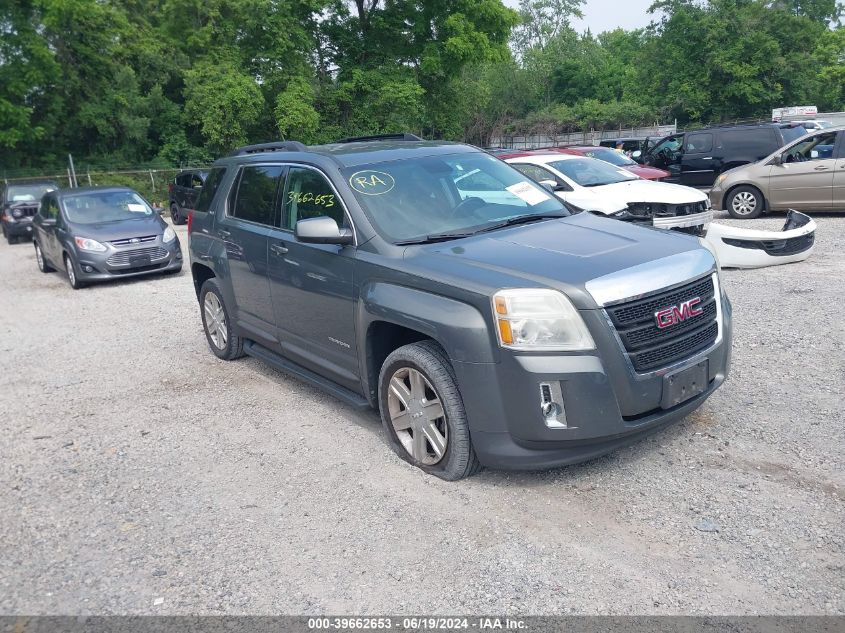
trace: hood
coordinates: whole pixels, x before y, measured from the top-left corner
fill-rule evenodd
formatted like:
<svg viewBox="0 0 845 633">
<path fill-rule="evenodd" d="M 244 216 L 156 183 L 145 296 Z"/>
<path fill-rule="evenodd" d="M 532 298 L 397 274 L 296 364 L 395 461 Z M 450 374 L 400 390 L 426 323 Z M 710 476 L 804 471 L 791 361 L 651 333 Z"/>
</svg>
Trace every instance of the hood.
<svg viewBox="0 0 845 633">
<path fill-rule="evenodd" d="M 76 236 L 89 238 L 102 242 L 106 242 L 135 237 L 139 237 L 162 234 L 166 226 L 164 221 L 157 213 L 148 216 L 95 224 L 70 224 L 71 232 Z"/>
<path fill-rule="evenodd" d="M 570 217 L 533 223 L 406 251 L 406 262 L 415 265 L 417 273 L 489 294 L 503 287 L 544 286 L 556 288 L 566 293 L 578 308 L 593 309 L 598 306 L 585 289 L 587 282 L 673 255 L 694 251 L 701 251 L 715 263 L 711 255 L 696 238 L 675 232 L 639 226 L 586 213 L 581 213 Z"/>
<path fill-rule="evenodd" d="M 609 195 L 624 200 L 626 204 L 634 202 L 643 202 L 673 204 L 686 204 L 696 202 L 705 201 L 709 198 L 703 191 L 682 185 L 658 182 L 639 179 L 597 187 L 592 190 L 605 195 Z"/>
<path fill-rule="evenodd" d="M 668 178 L 671 174 L 668 172 L 657 168 L 639 165 L 625 165 L 623 168 L 646 180 L 654 180 Z"/>
</svg>

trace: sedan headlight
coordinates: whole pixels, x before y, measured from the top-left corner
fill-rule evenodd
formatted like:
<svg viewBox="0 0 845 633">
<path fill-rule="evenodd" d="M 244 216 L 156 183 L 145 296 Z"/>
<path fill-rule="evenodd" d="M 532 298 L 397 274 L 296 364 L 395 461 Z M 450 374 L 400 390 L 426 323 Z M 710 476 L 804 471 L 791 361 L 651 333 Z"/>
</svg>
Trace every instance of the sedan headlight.
<svg viewBox="0 0 845 633">
<path fill-rule="evenodd" d="M 79 237 L 75 237 L 75 242 L 77 247 L 82 250 L 96 252 L 103 252 L 107 250 L 105 246 L 99 242 L 88 238 Z"/>
<path fill-rule="evenodd" d="M 175 231 L 170 227 L 166 227 L 163 233 L 162 239 L 164 243 L 168 243 L 173 241 L 176 237 Z"/>
<path fill-rule="evenodd" d="M 720 186 L 724 181 L 726 179 L 727 175 L 728 174 L 724 173 L 718 176 L 715 183 L 716 186 Z"/>
<path fill-rule="evenodd" d="M 595 345 L 580 315 L 566 296 L 554 289 L 503 289 L 493 295 L 493 310 L 497 325 L 497 332 L 500 345 L 506 348 L 527 351 L 576 351 L 594 349 Z"/>
</svg>

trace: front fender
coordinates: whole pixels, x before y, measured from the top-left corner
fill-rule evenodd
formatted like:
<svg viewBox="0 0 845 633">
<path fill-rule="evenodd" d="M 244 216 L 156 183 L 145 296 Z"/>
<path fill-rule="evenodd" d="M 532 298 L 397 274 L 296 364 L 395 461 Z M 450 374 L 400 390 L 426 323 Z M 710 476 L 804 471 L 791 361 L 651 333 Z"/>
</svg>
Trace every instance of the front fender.
<svg viewBox="0 0 845 633">
<path fill-rule="evenodd" d="M 452 361 L 477 363 L 496 362 L 495 350 L 486 320 L 477 308 L 467 303 L 416 289 L 383 282 L 372 282 L 361 288 L 361 299 L 358 303 L 358 349 L 366 349 L 366 336 L 371 324 L 377 321 L 388 322 L 420 332 L 438 342 Z"/>
</svg>

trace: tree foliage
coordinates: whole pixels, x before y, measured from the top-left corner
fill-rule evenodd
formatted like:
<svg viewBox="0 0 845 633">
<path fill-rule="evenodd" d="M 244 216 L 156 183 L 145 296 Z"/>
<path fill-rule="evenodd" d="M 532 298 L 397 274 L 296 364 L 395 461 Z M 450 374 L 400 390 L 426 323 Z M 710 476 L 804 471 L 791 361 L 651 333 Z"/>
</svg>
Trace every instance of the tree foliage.
<svg viewBox="0 0 845 633">
<path fill-rule="evenodd" d="M 583 0 L 521 0 L 517 12 L 497 0 L 6 0 L 0 4 L 0 165 L 7 170 L 61 164 L 67 152 L 93 164 L 187 163 L 207 161 L 239 144 L 285 137 L 315 144 L 350 135 L 398 131 L 485 143 L 494 132 L 561 131 L 646 123 L 675 118 L 682 123 L 765 116 L 771 107 L 814 103 L 822 110 L 845 110 L 845 34 L 840 21 L 844 9 L 837 0 L 659 0 L 653 4 L 654 20 L 647 29 L 576 34 L 571 21 L 582 13 Z"/>
</svg>

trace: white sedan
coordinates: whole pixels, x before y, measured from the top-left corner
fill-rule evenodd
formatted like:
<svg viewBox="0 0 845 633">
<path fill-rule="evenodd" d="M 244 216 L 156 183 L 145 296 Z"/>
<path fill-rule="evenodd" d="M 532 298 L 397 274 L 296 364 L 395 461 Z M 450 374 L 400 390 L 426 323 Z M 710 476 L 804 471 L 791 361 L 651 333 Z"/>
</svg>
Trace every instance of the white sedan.
<svg viewBox="0 0 845 633">
<path fill-rule="evenodd" d="M 558 197 L 577 208 L 601 213 L 618 218 L 651 223 L 658 228 L 692 228 L 697 233 L 702 234 L 712 219 L 713 215 L 708 196 L 700 190 L 680 185 L 645 180 L 626 170 L 606 162 L 587 157 L 559 153 L 539 154 L 507 158 L 507 162 L 527 176 L 552 188 Z"/>
</svg>

